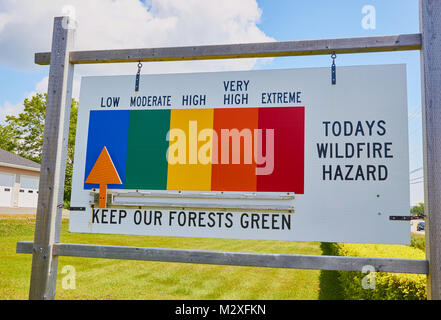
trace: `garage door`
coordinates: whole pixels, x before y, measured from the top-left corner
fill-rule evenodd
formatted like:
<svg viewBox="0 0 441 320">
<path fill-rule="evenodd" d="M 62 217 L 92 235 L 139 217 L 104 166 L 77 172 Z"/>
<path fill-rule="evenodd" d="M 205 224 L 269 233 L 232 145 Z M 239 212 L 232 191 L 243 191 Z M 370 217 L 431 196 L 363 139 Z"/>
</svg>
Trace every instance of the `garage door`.
<svg viewBox="0 0 441 320">
<path fill-rule="evenodd" d="M 37 207 L 38 195 L 38 189 L 39 179 L 38 177 L 22 175 L 20 178 L 20 185 L 18 207 Z"/>
<path fill-rule="evenodd" d="M 12 205 L 12 198 L 13 192 L 12 192 L 15 180 L 15 175 L 13 174 L 4 173 L 0 173 L 0 207 L 11 207 Z"/>
</svg>

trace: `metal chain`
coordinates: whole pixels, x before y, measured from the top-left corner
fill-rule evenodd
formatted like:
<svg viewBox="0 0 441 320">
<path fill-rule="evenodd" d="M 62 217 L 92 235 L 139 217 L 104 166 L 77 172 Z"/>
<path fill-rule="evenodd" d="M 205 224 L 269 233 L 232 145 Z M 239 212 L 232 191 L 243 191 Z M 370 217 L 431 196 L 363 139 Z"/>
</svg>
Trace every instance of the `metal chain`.
<svg viewBox="0 0 441 320">
<path fill-rule="evenodd" d="M 336 55 L 335 50 L 331 55 L 332 61 L 331 70 L 332 82 L 331 80 L 332 85 L 336 85 L 336 67 L 335 60 L 337 56 Z"/>
<path fill-rule="evenodd" d="M 140 73 L 141 73 L 142 64 L 139 60 L 138 66 L 137 64 L 138 68 L 138 70 L 136 74 L 135 88 L 135 92 L 138 92 L 139 90 Z"/>
</svg>

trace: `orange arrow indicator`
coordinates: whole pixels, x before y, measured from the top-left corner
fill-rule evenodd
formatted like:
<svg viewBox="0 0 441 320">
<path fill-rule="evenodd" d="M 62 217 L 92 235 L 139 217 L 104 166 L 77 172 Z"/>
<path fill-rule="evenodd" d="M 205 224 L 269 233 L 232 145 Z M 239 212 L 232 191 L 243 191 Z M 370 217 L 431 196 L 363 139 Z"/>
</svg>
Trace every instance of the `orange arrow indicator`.
<svg viewBox="0 0 441 320">
<path fill-rule="evenodd" d="M 99 184 L 99 208 L 105 208 L 106 206 L 107 184 L 122 184 L 121 180 L 106 147 L 104 147 L 94 165 L 90 173 L 85 182 L 93 184 Z"/>
</svg>

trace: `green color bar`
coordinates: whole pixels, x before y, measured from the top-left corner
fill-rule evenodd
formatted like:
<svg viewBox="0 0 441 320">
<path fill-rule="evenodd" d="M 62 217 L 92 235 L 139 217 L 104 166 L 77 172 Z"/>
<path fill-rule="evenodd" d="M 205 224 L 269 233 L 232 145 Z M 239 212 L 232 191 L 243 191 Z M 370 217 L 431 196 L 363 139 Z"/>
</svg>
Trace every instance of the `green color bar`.
<svg viewBox="0 0 441 320">
<path fill-rule="evenodd" d="M 126 177 L 125 184 L 125 189 L 166 190 L 167 186 L 167 175 L 168 165 L 166 155 L 169 146 L 169 142 L 165 139 L 170 126 L 170 110 L 130 110 L 127 150 Z"/>
</svg>

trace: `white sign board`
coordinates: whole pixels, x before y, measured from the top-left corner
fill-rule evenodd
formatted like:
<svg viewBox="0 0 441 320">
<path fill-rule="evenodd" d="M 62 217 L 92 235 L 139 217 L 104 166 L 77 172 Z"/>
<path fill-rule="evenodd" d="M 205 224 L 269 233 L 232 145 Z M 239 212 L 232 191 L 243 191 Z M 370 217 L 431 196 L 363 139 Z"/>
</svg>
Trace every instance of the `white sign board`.
<svg viewBox="0 0 441 320">
<path fill-rule="evenodd" d="M 409 180 L 406 71 L 405 65 L 370 66 L 337 67 L 337 85 L 331 85 L 330 68 L 154 75 L 141 76 L 139 92 L 135 92 L 135 76 L 83 77 L 81 86 L 72 188 L 70 232 L 249 239 L 399 244 L 410 243 L 410 221 L 391 220 L 393 216 L 409 216 Z"/>
</svg>

